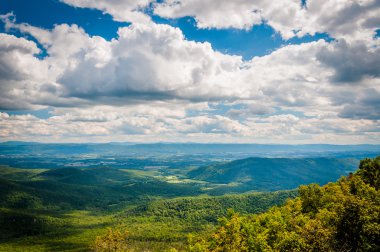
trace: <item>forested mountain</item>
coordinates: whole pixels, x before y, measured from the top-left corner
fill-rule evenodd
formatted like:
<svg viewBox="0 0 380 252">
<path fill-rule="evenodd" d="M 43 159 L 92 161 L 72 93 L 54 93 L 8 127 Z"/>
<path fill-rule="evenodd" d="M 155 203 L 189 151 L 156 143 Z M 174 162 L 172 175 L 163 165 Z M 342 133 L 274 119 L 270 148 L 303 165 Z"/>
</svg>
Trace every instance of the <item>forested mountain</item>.
<svg viewBox="0 0 380 252">
<path fill-rule="evenodd" d="M 288 198 L 293 198 L 298 194 L 296 190 L 288 190 L 290 191 L 267 192 L 240 194 L 235 194 L 211 197 L 210 196 L 187 197 L 152 201 L 126 211 L 123 215 L 128 216 L 140 216 L 160 218 L 177 218 L 183 220 L 183 221 L 207 223 L 207 222 L 216 223 L 219 217 L 224 215 L 227 213 L 227 209 L 233 209 L 238 212 L 243 214 L 252 213 L 260 213 L 265 211 L 271 207 L 271 206 L 283 204 Z"/>
<path fill-rule="evenodd" d="M 359 169 L 356 173 L 340 179 L 335 183 L 330 183 L 322 187 L 315 184 L 299 187 L 299 197 L 288 201 L 284 206 L 271 208 L 268 212 L 257 215 L 241 215 L 231 211 L 227 217 L 220 220 L 220 225 L 213 234 L 193 237 L 189 247 L 190 251 L 326 251 L 380 251 L 380 156 L 375 159 L 366 159 L 361 161 Z"/>
<path fill-rule="evenodd" d="M 239 183 L 244 185 L 252 190 L 277 190 L 292 189 L 297 187 L 302 184 L 316 183 L 325 184 L 331 181 L 335 181 L 339 177 L 355 170 L 359 161 L 351 158 L 338 159 L 336 158 L 248 158 L 230 162 L 201 167 L 193 170 L 188 173 L 189 178 L 222 184 L 235 183 Z"/>
<path fill-rule="evenodd" d="M 101 168 L 91 169 L 65 168 L 48 170 L 40 172 L 10 168 L 0 167 L 0 207 L 5 207 L 21 209 L 46 209 L 60 210 L 77 209 L 109 209 L 110 206 L 120 206 L 134 204 L 143 200 L 147 197 L 172 197 L 198 195 L 203 192 L 197 187 L 185 184 L 174 184 L 159 180 L 152 177 L 138 176 L 125 171 L 110 168 L 106 169 Z"/>
</svg>

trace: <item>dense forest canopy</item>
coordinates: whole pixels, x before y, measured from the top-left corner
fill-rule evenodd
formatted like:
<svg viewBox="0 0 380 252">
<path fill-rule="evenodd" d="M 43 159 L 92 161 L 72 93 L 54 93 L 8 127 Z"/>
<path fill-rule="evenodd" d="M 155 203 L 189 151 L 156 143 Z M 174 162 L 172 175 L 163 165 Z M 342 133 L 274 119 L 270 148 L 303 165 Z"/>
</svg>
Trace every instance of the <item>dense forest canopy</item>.
<svg viewBox="0 0 380 252">
<path fill-rule="evenodd" d="M 274 207 L 264 213 L 256 215 L 241 215 L 232 211 L 227 216 L 220 219 L 220 225 L 215 232 L 207 236 L 195 236 L 190 239 L 189 251 L 299 251 L 380 251 L 380 245 L 380 157 L 373 159 L 365 159 L 360 162 L 358 171 L 333 183 L 322 186 L 312 184 L 299 187 L 299 197 L 289 200 L 283 207 Z"/>
<path fill-rule="evenodd" d="M 317 184 L 302 185 L 298 189 L 299 196 L 289 200 L 282 206 L 274 206 L 264 213 L 254 214 L 242 214 L 230 209 L 227 215 L 219 219 L 219 225 L 212 233 L 194 234 L 189 236 L 187 251 L 195 252 L 218 251 L 327 251 L 380 251 L 380 245 L 380 156 L 373 159 L 365 159 L 361 161 L 357 171 L 341 178 L 336 182 L 321 186 Z M 128 251 L 129 234 L 118 230 L 108 230 L 107 234 L 96 238 L 93 249 L 97 251 Z M 173 248 L 169 251 L 178 251 Z M 175 202 L 171 202 L 175 208 Z"/>
<path fill-rule="evenodd" d="M 214 197 L 215 190 L 204 190 L 212 184 L 196 183 L 180 177 L 185 183 L 170 183 L 162 179 L 170 173 L 157 176 L 158 172 L 110 168 L 92 168 L 24 169 L 8 167 L 1 167 L 0 188 L 0 251 L 184 251 L 349 251 L 379 251 L 380 229 L 380 157 L 363 159 L 358 166 L 357 171 L 340 178 L 337 182 L 319 185 L 314 183 L 299 186 L 297 190 L 291 190 L 272 192 L 251 192 L 240 194 L 220 194 Z M 243 164 L 244 170 L 252 160 L 239 160 L 233 164 Z M 207 173 L 215 170 L 217 166 L 206 166 Z M 221 168 L 230 168 L 231 163 L 221 164 Z M 182 171 L 182 175 L 195 170 L 190 168 Z M 256 170 L 261 167 L 256 165 L 251 170 Z M 307 166 L 300 166 L 305 173 Z M 166 167 L 166 172 L 175 172 Z M 275 160 L 269 160 L 273 163 L 280 162 Z"/>
</svg>

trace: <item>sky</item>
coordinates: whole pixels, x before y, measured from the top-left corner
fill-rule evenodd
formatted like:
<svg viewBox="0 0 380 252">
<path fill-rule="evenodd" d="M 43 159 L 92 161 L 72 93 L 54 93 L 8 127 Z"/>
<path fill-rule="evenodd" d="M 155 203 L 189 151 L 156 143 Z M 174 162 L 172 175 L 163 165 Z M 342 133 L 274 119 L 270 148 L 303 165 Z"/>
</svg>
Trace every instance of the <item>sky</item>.
<svg viewBox="0 0 380 252">
<path fill-rule="evenodd" d="M 0 5 L 0 141 L 77 142 L 165 142 L 315 144 L 320 143 L 343 144 L 380 144 L 380 0 L 207 0 L 26 0 L 1 0 Z"/>
</svg>

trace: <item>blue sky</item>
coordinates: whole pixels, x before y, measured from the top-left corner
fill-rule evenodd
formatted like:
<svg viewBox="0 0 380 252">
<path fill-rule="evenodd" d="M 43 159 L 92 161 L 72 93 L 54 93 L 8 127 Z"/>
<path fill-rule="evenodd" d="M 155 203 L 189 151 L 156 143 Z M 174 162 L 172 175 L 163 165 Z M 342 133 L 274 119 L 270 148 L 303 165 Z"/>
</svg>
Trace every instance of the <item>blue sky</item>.
<svg viewBox="0 0 380 252">
<path fill-rule="evenodd" d="M 18 0 L 10 0 L 12 1 L 5 0 L 0 6 L 0 12 L 3 14 L 13 12 L 17 18 L 17 22 L 30 24 L 39 27 L 47 29 L 52 29 L 57 24 L 67 23 L 68 24 L 77 24 L 85 29 L 88 34 L 101 36 L 109 40 L 117 36 L 117 29 L 122 26 L 129 25 L 126 23 L 114 22 L 111 15 L 103 14 L 102 11 L 98 10 L 83 8 L 76 8 L 63 3 L 57 0 L 36 0 L 32 1 Z M 0 31 L 4 32 L 4 25 Z"/>
<path fill-rule="evenodd" d="M 198 0 L 162 1 L 138 0 L 134 1 L 40 0 L 33 1 L 5 0 L 0 5 L 2 43 L 0 47 L 0 88 L 3 95 L 0 101 L 0 122 L 3 129 L 0 140 L 22 140 L 72 142 L 136 141 L 140 142 L 168 141 L 294 143 L 379 143 L 380 96 L 379 23 L 379 6 L 376 1 L 354 2 L 349 1 L 339 4 L 334 0 L 324 2 L 287 0 L 282 2 L 241 0 L 234 2 L 223 0 L 202 1 Z M 37 127 L 34 131 L 25 129 L 25 125 L 33 125 Z"/>
<path fill-rule="evenodd" d="M 324 33 L 318 33 L 312 36 L 306 35 L 300 38 L 293 38 L 288 40 L 284 40 L 279 33 L 267 24 L 261 24 L 253 27 L 248 30 L 234 29 L 200 29 L 196 27 L 196 22 L 193 17 L 186 17 L 175 19 L 168 19 L 152 14 L 151 11 L 145 11 L 151 14 L 152 20 L 156 23 L 167 24 L 180 29 L 188 40 L 211 43 L 214 49 L 227 54 L 241 55 L 244 59 L 248 60 L 255 56 L 262 56 L 268 54 L 284 45 L 291 44 L 299 44 L 323 39 L 330 40 L 328 34 Z M 2 2 L 0 9 L 0 13 L 5 14 L 11 12 L 16 16 L 17 22 L 24 23 L 47 29 L 51 29 L 57 24 L 67 23 L 68 24 L 76 24 L 83 28 L 90 35 L 97 35 L 109 40 L 116 37 L 118 28 L 130 25 L 130 22 L 114 22 L 110 14 L 103 14 L 101 10 L 82 8 L 76 8 L 65 4 L 57 0 L 38 0 L 34 1 L 16 0 Z M 0 31 L 4 33 L 4 26 L 2 26 Z"/>
</svg>

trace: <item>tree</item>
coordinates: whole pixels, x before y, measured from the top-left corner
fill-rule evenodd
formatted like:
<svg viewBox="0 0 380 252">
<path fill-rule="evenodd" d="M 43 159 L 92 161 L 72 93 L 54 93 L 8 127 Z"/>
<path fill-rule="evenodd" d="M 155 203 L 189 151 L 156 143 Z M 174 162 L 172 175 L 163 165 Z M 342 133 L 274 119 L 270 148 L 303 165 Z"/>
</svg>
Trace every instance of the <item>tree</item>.
<svg viewBox="0 0 380 252">
<path fill-rule="evenodd" d="M 116 252 L 127 251 L 127 244 L 128 232 L 126 231 L 122 232 L 119 230 L 113 230 L 109 227 L 105 235 L 101 236 L 97 236 L 95 243 L 93 247 L 94 251 L 101 252 L 109 252 L 113 251 Z"/>
<path fill-rule="evenodd" d="M 363 179 L 365 183 L 367 183 L 378 190 L 380 186 L 380 156 L 379 156 L 374 159 L 371 159 L 367 158 L 363 160 L 361 160 L 357 174 Z"/>
</svg>

